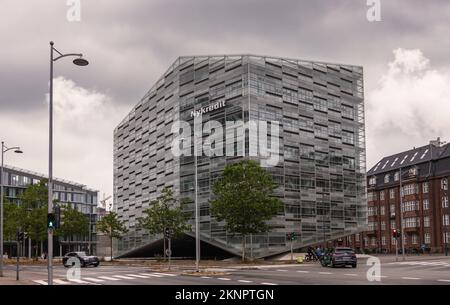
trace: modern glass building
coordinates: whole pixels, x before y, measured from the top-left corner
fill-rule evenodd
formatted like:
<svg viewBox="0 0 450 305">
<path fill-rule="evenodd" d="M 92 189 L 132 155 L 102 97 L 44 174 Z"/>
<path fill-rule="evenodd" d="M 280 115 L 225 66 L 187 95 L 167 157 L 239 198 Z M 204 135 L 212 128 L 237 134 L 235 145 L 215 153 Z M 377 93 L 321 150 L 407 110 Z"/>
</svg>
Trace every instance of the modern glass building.
<svg viewBox="0 0 450 305">
<path fill-rule="evenodd" d="M 269 222 L 272 228 L 270 232 L 248 237 L 247 244 L 253 257 L 265 257 L 289 251 L 290 245 L 285 234 L 295 232 L 298 237 L 293 248 L 298 248 L 362 231 L 367 225 L 365 142 L 363 90 L 363 68 L 356 66 L 252 55 L 180 56 L 118 126 L 114 132 L 114 206 L 121 219 L 125 221 L 130 231 L 116 246 L 118 256 L 137 255 L 153 255 L 156 251 L 152 246 L 160 245 L 161 236 L 151 236 L 136 227 L 137 221 L 152 200 L 158 197 L 165 186 L 172 187 L 177 197 L 192 199 L 185 208 L 192 216 L 191 221 L 194 228 L 194 199 L 195 181 L 193 156 L 174 156 L 171 147 L 178 134 L 172 132 L 173 123 L 183 120 L 193 127 L 196 112 L 202 112 L 203 123 L 213 120 L 226 126 L 225 122 L 272 121 L 279 122 L 279 164 L 267 168 L 279 186 L 275 194 L 284 202 L 284 209 Z M 210 215 L 209 202 L 213 195 L 211 189 L 226 164 L 245 159 L 261 159 L 250 154 L 252 139 L 248 131 L 241 135 L 244 145 L 234 145 L 235 154 L 223 156 L 198 156 L 198 197 L 200 209 L 200 232 L 202 247 L 213 247 L 237 256 L 241 251 L 241 238 L 225 231 L 223 222 L 218 222 Z M 187 236 L 194 236 L 193 232 L 188 232 Z M 268 136 L 273 136 L 268 128 Z"/>
<path fill-rule="evenodd" d="M 89 233 L 85 236 L 74 236 L 66 238 L 59 237 L 55 238 L 55 248 L 54 246 L 55 255 L 63 255 L 71 250 L 84 250 L 91 253 L 96 253 L 96 221 L 97 209 L 98 191 L 89 188 L 85 185 L 78 183 L 62 179 L 53 179 L 53 192 L 54 198 L 62 205 L 70 205 L 85 215 L 90 221 L 90 228 Z M 5 198 L 10 202 L 20 204 L 20 195 L 30 186 L 38 183 L 43 179 L 47 178 L 45 175 L 28 170 L 10 166 L 5 166 L 3 178 Z M 6 236 L 5 248 L 10 254 L 14 255 L 16 240 L 15 236 Z M 35 241 L 29 241 L 42 252 L 46 250 L 46 243 L 35 243 Z M 21 253 L 29 253 L 29 242 L 23 244 L 24 251 Z M 62 222 L 64 221 L 63 210 L 62 211 Z"/>
</svg>

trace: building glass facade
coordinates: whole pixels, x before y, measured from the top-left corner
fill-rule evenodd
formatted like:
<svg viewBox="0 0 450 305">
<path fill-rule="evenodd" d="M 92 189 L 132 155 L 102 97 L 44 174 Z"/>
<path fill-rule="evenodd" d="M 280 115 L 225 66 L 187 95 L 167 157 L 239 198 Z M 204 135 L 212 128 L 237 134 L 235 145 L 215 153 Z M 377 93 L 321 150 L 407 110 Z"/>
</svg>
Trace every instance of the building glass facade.
<svg viewBox="0 0 450 305">
<path fill-rule="evenodd" d="M 162 237 L 150 235 L 136 227 L 137 220 L 150 202 L 158 197 L 165 186 L 172 187 L 176 196 L 191 199 L 185 210 L 192 215 L 191 222 L 194 227 L 194 156 L 175 157 L 170 151 L 176 134 L 172 133 L 172 124 L 180 119 L 193 126 L 195 111 L 223 101 L 225 106 L 213 108 L 202 115 L 203 123 L 213 120 L 226 127 L 226 122 L 279 121 L 279 163 L 267 168 L 279 186 L 275 193 L 284 202 L 284 209 L 270 221 L 271 232 L 248 236 L 247 245 L 251 245 L 253 257 L 263 257 L 288 251 L 290 246 L 285 234 L 292 232 L 297 233 L 296 248 L 301 247 L 361 231 L 367 224 L 363 82 L 363 67 L 249 55 L 180 57 L 175 62 L 117 127 L 114 133 L 114 206 L 120 218 L 126 222 L 130 232 L 115 245 L 120 256 Z M 200 229 L 202 241 L 234 254 L 241 253 L 241 237 L 226 232 L 223 223 L 218 222 L 210 215 L 209 204 L 212 194 L 212 185 L 226 165 L 243 159 L 261 159 L 249 154 L 250 146 L 255 144 L 247 131 L 241 135 L 242 145 L 224 143 L 224 149 L 234 148 L 234 155 L 218 156 L 198 155 L 198 196 L 200 211 Z"/>
<path fill-rule="evenodd" d="M 69 239 L 64 239 L 60 237 L 56 240 L 55 255 L 63 255 L 69 251 L 69 244 L 71 245 L 71 249 L 82 250 L 93 253 L 96 253 L 96 220 L 98 196 L 98 191 L 86 187 L 85 185 L 61 179 L 53 179 L 53 186 L 54 189 L 53 196 L 62 206 L 69 205 L 86 215 L 90 221 L 90 233 L 86 236 L 74 236 Z M 5 165 L 4 170 L 3 180 L 5 198 L 10 202 L 20 204 L 20 195 L 31 185 L 37 184 L 43 179 L 48 178 L 44 175 L 31 171 Z M 62 210 L 61 222 L 64 222 L 63 209 Z M 6 242 L 15 245 L 15 240 L 9 241 Z"/>
</svg>

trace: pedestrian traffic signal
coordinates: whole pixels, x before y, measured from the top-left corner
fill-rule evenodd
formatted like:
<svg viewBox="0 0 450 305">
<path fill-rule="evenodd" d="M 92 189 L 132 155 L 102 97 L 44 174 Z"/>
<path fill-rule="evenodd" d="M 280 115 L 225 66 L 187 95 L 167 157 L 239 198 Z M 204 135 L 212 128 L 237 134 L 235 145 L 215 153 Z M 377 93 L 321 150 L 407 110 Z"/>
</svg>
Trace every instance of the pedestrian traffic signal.
<svg viewBox="0 0 450 305">
<path fill-rule="evenodd" d="M 55 214 L 51 213 L 48 213 L 47 220 L 47 225 L 48 229 L 55 229 L 56 225 L 56 223 Z"/>
<path fill-rule="evenodd" d="M 392 237 L 394 238 L 398 238 L 402 235 L 401 234 L 400 230 L 394 229 L 393 229 L 392 233 Z"/>
<path fill-rule="evenodd" d="M 20 231 L 18 231 L 17 234 L 17 240 L 19 241 L 23 241 L 25 237 L 25 233 Z"/>
<path fill-rule="evenodd" d="M 287 233 L 286 236 L 287 240 L 292 241 L 297 239 L 297 235 L 293 232 L 291 233 Z"/>
</svg>

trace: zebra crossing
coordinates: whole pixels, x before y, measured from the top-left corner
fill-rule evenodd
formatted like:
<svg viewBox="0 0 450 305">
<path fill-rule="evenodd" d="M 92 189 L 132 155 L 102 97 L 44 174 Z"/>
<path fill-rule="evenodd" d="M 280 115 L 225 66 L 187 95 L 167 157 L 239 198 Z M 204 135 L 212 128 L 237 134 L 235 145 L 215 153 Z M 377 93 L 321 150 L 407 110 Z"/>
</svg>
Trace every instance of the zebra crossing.
<svg viewBox="0 0 450 305">
<path fill-rule="evenodd" d="M 82 277 L 78 279 L 57 278 L 53 279 L 53 284 L 58 285 L 101 285 L 106 282 L 112 282 L 124 280 L 133 280 L 153 278 L 172 277 L 177 276 L 177 274 L 166 273 L 154 272 L 148 272 L 144 273 L 132 273 L 111 275 L 107 275 L 92 277 Z M 32 281 L 40 285 L 48 285 L 47 280 L 34 280 Z"/>
<path fill-rule="evenodd" d="M 404 261 L 400 262 L 395 262 L 387 263 L 390 265 L 416 266 L 433 267 L 450 267 L 450 261 Z"/>
</svg>

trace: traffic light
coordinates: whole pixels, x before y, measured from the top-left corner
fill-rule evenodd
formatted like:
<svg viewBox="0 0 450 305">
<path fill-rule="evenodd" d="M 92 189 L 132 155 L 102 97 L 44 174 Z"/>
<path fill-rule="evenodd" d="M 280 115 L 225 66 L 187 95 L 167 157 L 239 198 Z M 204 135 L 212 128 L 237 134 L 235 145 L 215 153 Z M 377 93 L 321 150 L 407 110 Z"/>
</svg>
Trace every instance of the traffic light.
<svg viewBox="0 0 450 305">
<path fill-rule="evenodd" d="M 286 236 L 287 240 L 292 241 L 297 239 L 297 235 L 293 232 L 291 233 L 287 233 Z"/>
<path fill-rule="evenodd" d="M 392 231 L 392 237 L 394 238 L 398 238 L 402 235 L 401 234 L 400 230 L 394 229 Z"/>
<path fill-rule="evenodd" d="M 56 225 L 56 223 L 55 214 L 53 213 L 48 213 L 47 218 L 47 225 L 48 229 L 55 229 Z"/>
<path fill-rule="evenodd" d="M 21 231 L 18 231 L 17 234 L 17 240 L 19 241 L 23 241 L 25 237 L 25 233 Z"/>
</svg>

